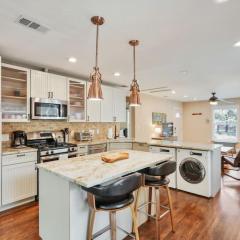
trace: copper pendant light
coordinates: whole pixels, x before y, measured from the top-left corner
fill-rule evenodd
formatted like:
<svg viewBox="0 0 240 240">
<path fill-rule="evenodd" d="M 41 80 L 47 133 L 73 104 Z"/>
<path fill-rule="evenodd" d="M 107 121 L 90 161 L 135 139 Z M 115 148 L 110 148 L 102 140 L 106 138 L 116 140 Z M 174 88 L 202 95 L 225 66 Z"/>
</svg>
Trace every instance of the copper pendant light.
<svg viewBox="0 0 240 240">
<path fill-rule="evenodd" d="M 93 71 L 90 75 L 90 81 L 91 83 L 88 92 L 88 96 L 86 97 L 90 100 L 102 100 L 103 98 L 101 86 L 101 78 L 102 76 L 100 72 L 99 73 L 98 60 L 98 46 L 99 30 L 99 26 L 104 24 L 104 19 L 103 17 L 95 16 L 91 18 L 91 22 L 95 25 L 97 26 L 96 39 L 96 53 L 95 66 Z"/>
<path fill-rule="evenodd" d="M 128 43 L 132 46 L 133 46 L 133 53 L 134 77 L 130 87 L 130 93 L 129 102 L 129 106 L 135 107 L 133 106 L 139 106 L 141 105 L 140 100 L 140 89 L 135 76 L 136 76 L 136 66 L 135 61 L 136 63 L 135 54 L 135 47 L 139 45 L 139 41 L 137 40 L 132 40 Z"/>
</svg>

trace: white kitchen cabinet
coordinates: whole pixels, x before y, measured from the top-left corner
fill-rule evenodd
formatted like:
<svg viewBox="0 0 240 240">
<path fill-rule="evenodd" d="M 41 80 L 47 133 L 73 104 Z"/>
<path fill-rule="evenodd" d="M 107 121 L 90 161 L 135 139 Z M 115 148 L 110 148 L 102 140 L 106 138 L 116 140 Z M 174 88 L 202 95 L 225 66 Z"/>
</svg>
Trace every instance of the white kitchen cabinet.
<svg viewBox="0 0 240 240">
<path fill-rule="evenodd" d="M 43 72 L 41 71 L 31 70 L 31 97 L 46 98 L 52 98 L 62 100 L 67 100 L 67 81 L 66 77 L 50 73 Z"/>
<path fill-rule="evenodd" d="M 87 100 L 87 121 L 90 122 L 100 122 L 101 120 L 101 100 Z M 89 88 L 89 83 L 88 85 L 87 92 Z"/>
<path fill-rule="evenodd" d="M 115 121 L 114 115 L 113 113 L 114 109 L 113 100 L 113 88 L 108 86 L 102 86 L 103 96 L 104 99 L 101 102 L 101 122 L 111 122 Z"/>
<path fill-rule="evenodd" d="M 49 88 L 49 89 L 52 94 L 51 98 L 67 101 L 67 78 L 63 76 L 58 75 L 50 73 L 48 74 Z"/>
<path fill-rule="evenodd" d="M 18 201 L 33 197 L 37 194 L 37 172 L 36 168 L 37 154 L 35 151 L 30 153 L 16 154 L 6 155 L 2 157 L 2 205 L 10 204 Z"/>
<path fill-rule="evenodd" d="M 48 73 L 34 70 L 31 70 L 31 97 L 36 98 L 48 98 L 50 97 L 49 86 L 48 77 Z"/>
<path fill-rule="evenodd" d="M 2 111 L 2 122 L 29 122 L 30 105 L 29 101 L 30 95 L 30 70 L 26 68 L 19 67 L 7 64 L 1 64 L 1 89 Z"/>
<path fill-rule="evenodd" d="M 126 98 L 127 94 L 125 90 L 116 88 L 113 88 L 113 108 L 114 114 L 113 112 L 114 117 L 114 121 L 119 122 L 126 122 Z"/>
</svg>

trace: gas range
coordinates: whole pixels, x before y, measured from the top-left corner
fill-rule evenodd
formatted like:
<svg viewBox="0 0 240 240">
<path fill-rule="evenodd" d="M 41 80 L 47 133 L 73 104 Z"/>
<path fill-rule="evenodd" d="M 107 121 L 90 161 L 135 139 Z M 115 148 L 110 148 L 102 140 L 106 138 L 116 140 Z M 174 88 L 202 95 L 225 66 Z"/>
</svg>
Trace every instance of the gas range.
<svg viewBox="0 0 240 240">
<path fill-rule="evenodd" d="M 45 162 L 59 160 L 66 159 L 77 156 L 77 151 L 78 149 L 76 144 L 67 143 L 63 142 L 59 143 L 56 139 L 55 134 L 51 132 L 35 132 L 33 133 L 28 133 L 27 136 L 27 145 L 31 147 L 39 149 L 38 150 L 38 162 Z"/>
</svg>

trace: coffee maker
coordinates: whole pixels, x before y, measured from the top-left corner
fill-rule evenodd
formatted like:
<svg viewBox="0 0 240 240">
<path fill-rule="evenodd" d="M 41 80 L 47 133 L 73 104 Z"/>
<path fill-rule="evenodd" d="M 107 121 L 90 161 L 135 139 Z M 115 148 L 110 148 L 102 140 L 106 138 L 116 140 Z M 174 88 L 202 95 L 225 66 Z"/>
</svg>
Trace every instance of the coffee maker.
<svg viewBox="0 0 240 240">
<path fill-rule="evenodd" d="M 26 143 L 27 137 L 25 132 L 23 131 L 14 131 L 12 134 L 12 147 L 17 148 L 21 148 L 26 147 Z"/>
</svg>

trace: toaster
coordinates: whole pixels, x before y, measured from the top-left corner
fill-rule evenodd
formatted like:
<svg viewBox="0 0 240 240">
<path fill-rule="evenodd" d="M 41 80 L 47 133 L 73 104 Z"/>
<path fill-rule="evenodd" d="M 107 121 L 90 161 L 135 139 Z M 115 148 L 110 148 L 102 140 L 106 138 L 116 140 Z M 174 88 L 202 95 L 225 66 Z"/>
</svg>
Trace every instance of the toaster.
<svg viewBox="0 0 240 240">
<path fill-rule="evenodd" d="M 86 132 L 75 132 L 74 136 L 75 138 L 75 140 L 80 141 L 90 141 L 92 140 L 92 136 L 90 132 L 88 131 L 84 131 Z"/>
</svg>

